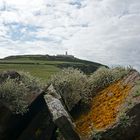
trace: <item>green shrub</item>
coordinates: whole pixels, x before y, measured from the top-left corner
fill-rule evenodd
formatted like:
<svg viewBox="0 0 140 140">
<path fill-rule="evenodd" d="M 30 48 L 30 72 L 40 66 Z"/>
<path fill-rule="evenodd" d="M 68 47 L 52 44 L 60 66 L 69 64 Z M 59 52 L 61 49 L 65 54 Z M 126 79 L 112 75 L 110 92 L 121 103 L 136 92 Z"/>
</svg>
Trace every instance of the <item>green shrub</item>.
<svg viewBox="0 0 140 140">
<path fill-rule="evenodd" d="M 139 86 L 139 90 L 138 90 L 134 93 L 133 97 L 137 97 L 140 96 L 140 88 Z"/>
<path fill-rule="evenodd" d="M 21 74 L 20 80 L 24 85 L 30 89 L 30 91 L 33 91 L 31 92 L 36 91 L 37 92 L 45 86 L 45 83 L 44 83 L 39 79 L 32 76 L 28 73 L 26 72 L 19 72 L 20 76 Z"/>
<path fill-rule="evenodd" d="M 25 98 L 28 93 L 28 89 L 24 84 L 20 83 L 21 84 L 17 83 L 17 81 L 12 79 L 8 79 L 0 85 L 0 102 L 1 100 L 3 104 L 4 102 L 8 107 L 9 108 L 15 113 L 17 114 L 21 113 L 21 114 L 27 111 L 27 100 L 26 102 Z"/>
<path fill-rule="evenodd" d="M 80 71 L 81 70 L 70 68 L 66 69 L 64 69 L 60 72 L 53 76 L 51 78 L 49 82 L 52 83 L 57 92 L 58 93 L 60 94 L 64 101 L 69 111 L 80 101 L 82 97 L 81 94 L 83 94 L 83 91 L 85 87 L 85 84 L 87 80 L 87 76 Z"/>
<path fill-rule="evenodd" d="M 118 67 L 112 68 L 111 71 L 112 69 L 112 74 L 114 78 L 114 81 L 116 81 L 122 78 L 127 75 L 128 75 L 128 73 L 134 70 L 131 66 L 124 68 L 126 67 L 122 67 L 120 66 Z"/>
<path fill-rule="evenodd" d="M 102 138 L 101 133 L 98 133 L 98 132 L 94 134 L 93 137 L 95 140 L 101 140 Z"/>
<path fill-rule="evenodd" d="M 119 117 L 119 123 L 117 123 L 121 126 L 120 127 L 124 128 L 132 125 L 132 122 L 134 117 L 129 117 L 126 113 L 122 113 Z"/>
<path fill-rule="evenodd" d="M 53 85 L 57 92 L 58 93 L 61 95 L 69 111 L 80 101 L 81 101 L 82 105 L 84 102 L 84 105 L 89 105 L 92 98 L 101 90 L 108 86 L 112 83 L 122 78 L 128 74 L 131 70 L 131 68 L 127 68 L 119 67 L 109 69 L 109 68 L 102 67 L 89 76 L 87 76 L 83 73 L 80 70 L 71 68 L 65 69 L 53 76 L 52 76 L 50 81 L 48 82 L 52 84 L 54 84 Z"/>
<path fill-rule="evenodd" d="M 28 105 L 27 98 L 28 94 L 35 93 L 33 94 L 40 92 L 40 91 L 43 87 L 43 84 L 37 79 L 31 76 L 30 74 L 22 72 L 19 72 L 21 76 L 20 79 L 11 79 L 9 78 L 5 79 L 5 81 L 0 84 L 0 101 L 6 105 L 13 112 L 17 114 L 21 114 L 25 113 L 28 109 L 27 110 Z"/>
<path fill-rule="evenodd" d="M 133 95 L 133 97 L 137 97 L 140 96 L 140 81 L 139 79 L 136 83 L 135 89 Z"/>
<path fill-rule="evenodd" d="M 84 92 L 86 93 L 84 94 L 89 96 L 87 98 L 95 96 L 97 92 L 103 89 L 108 86 L 112 83 L 122 78 L 127 75 L 130 71 L 130 69 L 128 68 L 118 67 L 110 69 L 104 67 L 100 67 L 99 69 L 89 76 L 91 77 L 88 78 L 88 82 Z"/>
</svg>

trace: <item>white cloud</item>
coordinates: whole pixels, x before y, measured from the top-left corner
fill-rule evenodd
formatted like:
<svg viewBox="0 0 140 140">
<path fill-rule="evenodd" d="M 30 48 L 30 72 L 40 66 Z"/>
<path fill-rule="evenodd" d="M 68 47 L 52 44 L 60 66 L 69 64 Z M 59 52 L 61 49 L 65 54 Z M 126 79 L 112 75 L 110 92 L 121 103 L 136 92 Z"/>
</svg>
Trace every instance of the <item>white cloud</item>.
<svg viewBox="0 0 140 140">
<path fill-rule="evenodd" d="M 70 53 L 74 54 L 78 57 L 95 61 L 103 63 L 109 65 L 115 65 L 119 64 L 124 65 L 132 65 L 140 70 L 139 58 L 140 46 L 139 48 L 140 40 L 140 29 L 139 25 L 140 21 L 140 0 L 131 1 L 133 0 L 65 0 L 26 0 L 22 1 L 16 0 L 0 0 L 0 51 L 3 53 L 0 53 L 0 58 L 9 55 L 14 54 L 43 53 L 41 54 L 49 53 L 54 54 L 59 53 L 63 53 L 66 49 Z M 16 25 L 12 25 L 12 23 L 16 23 Z"/>
</svg>

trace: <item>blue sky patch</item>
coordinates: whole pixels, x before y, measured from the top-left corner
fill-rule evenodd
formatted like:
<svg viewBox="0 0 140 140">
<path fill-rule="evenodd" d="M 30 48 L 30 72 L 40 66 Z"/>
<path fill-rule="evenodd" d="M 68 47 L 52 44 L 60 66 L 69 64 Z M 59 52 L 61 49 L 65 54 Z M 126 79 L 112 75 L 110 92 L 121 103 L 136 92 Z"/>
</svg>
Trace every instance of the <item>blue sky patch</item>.
<svg viewBox="0 0 140 140">
<path fill-rule="evenodd" d="M 24 41 L 22 42 L 29 41 L 31 42 L 39 40 L 47 42 L 60 43 L 61 43 L 62 39 L 51 35 L 49 36 L 50 35 L 43 37 L 39 37 L 34 33 L 37 33 L 41 28 L 42 30 L 42 27 L 30 25 L 25 25 L 21 23 L 14 22 L 12 23 L 4 23 L 5 26 L 9 29 L 7 33 L 7 34 L 11 40 L 16 41 Z"/>
<path fill-rule="evenodd" d="M 30 25 L 25 25 L 21 23 L 14 22 L 12 23 L 4 23 L 4 24 L 8 29 L 7 35 L 14 41 L 20 40 L 23 41 L 31 41 L 36 40 L 36 37 L 30 34 L 31 33 L 39 32 L 38 31 L 40 28 L 41 30 L 41 27 Z"/>
<path fill-rule="evenodd" d="M 78 9 L 85 7 L 85 4 L 82 3 L 86 0 L 72 0 L 69 4 L 74 6 Z"/>
</svg>

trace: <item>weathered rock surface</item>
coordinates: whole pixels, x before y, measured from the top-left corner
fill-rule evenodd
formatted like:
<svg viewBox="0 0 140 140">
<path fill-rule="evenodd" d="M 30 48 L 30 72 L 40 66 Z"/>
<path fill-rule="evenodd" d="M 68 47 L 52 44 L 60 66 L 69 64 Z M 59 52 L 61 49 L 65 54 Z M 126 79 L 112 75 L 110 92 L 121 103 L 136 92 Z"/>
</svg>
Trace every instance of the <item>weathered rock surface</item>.
<svg viewBox="0 0 140 140">
<path fill-rule="evenodd" d="M 72 121 L 70 116 L 62 104 L 60 100 L 60 95 L 59 97 L 53 88 L 52 85 L 48 88 L 48 94 L 47 94 L 44 96 L 45 100 L 50 112 L 52 115 L 53 122 L 55 123 L 55 124 L 59 129 L 61 133 L 65 139 L 66 140 L 80 140 L 80 138 L 78 134 L 75 129 L 75 126 Z"/>
<path fill-rule="evenodd" d="M 47 89 L 46 92 L 44 91 L 33 93 L 32 92 L 27 95 L 26 100 L 28 104 L 28 109 L 29 109 L 26 113 L 22 114 L 14 114 L 10 108 L 6 103 L 1 100 L 0 101 L 0 113 L 1 111 L 0 118 L 0 140 L 7 140 L 11 139 L 16 140 L 26 140 L 24 139 L 30 140 L 28 139 L 37 140 L 56 140 L 56 131 L 58 127 L 65 140 L 80 140 L 80 136 L 76 133 L 74 124 L 73 123 L 69 114 L 66 110 L 61 101 L 62 101 L 61 96 L 57 94 L 55 90 L 51 84 Z M 17 72 L 11 71 L 7 71 L 9 72 L 2 73 L 0 79 L 1 77 L 1 82 L 3 82 L 8 78 L 20 80 L 20 76 Z"/>
<path fill-rule="evenodd" d="M 6 71 L 2 73 L 0 73 L 0 83 L 4 81 L 8 78 L 12 79 L 16 79 L 19 80 L 20 78 L 20 74 L 18 72 L 14 71 Z"/>
<path fill-rule="evenodd" d="M 56 131 L 58 127 L 62 136 L 61 140 L 63 139 L 68 140 L 126 140 L 140 140 L 140 93 L 137 88 L 137 82 L 140 81 L 140 74 L 135 71 L 131 71 L 128 75 L 112 84 L 103 90 L 98 93 L 93 99 L 91 107 L 89 111 L 82 115 L 73 122 L 73 118 L 72 118 L 67 110 L 63 101 L 60 95 L 59 96 L 51 84 L 47 89 L 46 92 L 42 91 L 42 93 L 30 94 L 28 96 L 29 111 L 23 115 L 15 115 L 4 103 L 0 102 L 0 112 L 1 110 L 0 119 L 0 140 L 7 140 L 11 139 L 16 140 L 16 139 L 21 140 L 29 139 L 38 140 L 56 140 Z M 11 78 L 20 78 L 17 72 L 8 72 L 3 79 L 10 77 Z"/>
<path fill-rule="evenodd" d="M 44 97 L 44 91 L 41 92 L 33 93 L 32 92 L 27 95 L 26 96 L 26 100 L 28 104 L 28 110 L 26 113 L 22 114 L 16 114 L 11 110 L 10 105 L 9 105 L 1 99 L 0 100 L 0 140 L 26 140 L 24 139 L 30 140 L 28 139 L 37 140 L 45 140 L 43 139 L 52 140 L 56 140 L 56 134 L 55 136 L 56 127 L 54 123 L 53 122 L 52 117 L 45 102 Z M 20 76 L 17 72 L 13 71 L 9 71 L 0 74 L 0 82 L 3 82 L 8 78 L 14 79 L 20 80 Z"/>
<path fill-rule="evenodd" d="M 97 135 L 100 135 L 100 139 L 103 140 L 138 140 L 139 137 L 140 139 L 140 104 L 138 104 L 133 107 L 133 108 L 128 111 L 126 115 L 128 116 L 125 120 L 125 118 L 115 126 L 109 129 L 108 128 L 105 132 L 101 132 Z M 96 140 L 95 137 L 93 140 L 95 139 Z"/>
<path fill-rule="evenodd" d="M 120 80 L 112 84 L 97 94 L 93 99 L 92 105 L 90 111 L 85 114 L 81 115 L 75 122 L 78 131 L 81 136 L 82 136 L 83 140 L 94 140 L 98 139 L 103 140 L 135 140 L 139 138 L 140 136 L 140 95 L 135 96 L 135 91 L 137 87 L 137 83 L 140 79 L 140 76 L 138 72 L 134 71 L 132 71 L 127 76 Z"/>
</svg>

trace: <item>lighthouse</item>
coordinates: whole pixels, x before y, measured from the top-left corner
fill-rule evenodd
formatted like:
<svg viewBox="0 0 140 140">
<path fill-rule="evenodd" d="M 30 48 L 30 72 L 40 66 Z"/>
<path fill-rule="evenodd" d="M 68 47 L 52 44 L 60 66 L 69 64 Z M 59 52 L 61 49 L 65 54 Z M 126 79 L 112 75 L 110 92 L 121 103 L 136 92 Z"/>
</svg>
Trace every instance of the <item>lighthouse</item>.
<svg viewBox="0 0 140 140">
<path fill-rule="evenodd" d="M 68 53 L 67 50 L 65 54 L 67 57 Z"/>
</svg>

